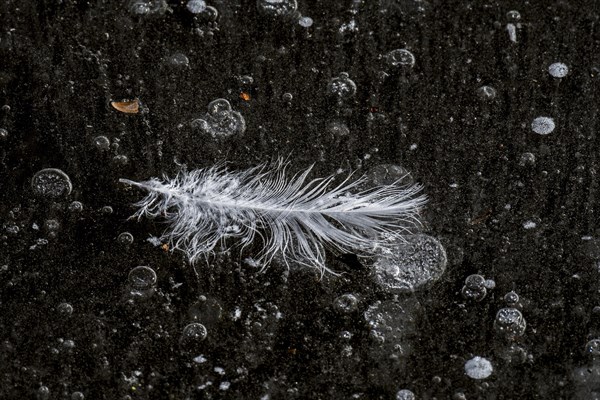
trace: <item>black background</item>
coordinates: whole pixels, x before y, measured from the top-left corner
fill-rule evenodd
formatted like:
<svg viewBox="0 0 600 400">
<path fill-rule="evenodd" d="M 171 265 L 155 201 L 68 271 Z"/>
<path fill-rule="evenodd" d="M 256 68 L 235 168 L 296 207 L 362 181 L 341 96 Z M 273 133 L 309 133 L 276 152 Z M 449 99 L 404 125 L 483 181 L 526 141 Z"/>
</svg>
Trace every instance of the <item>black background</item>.
<svg viewBox="0 0 600 400">
<path fill-rule="evenodd" d="M 393 399 L 399 389 L 409 389 L 422 399 L 592 398 L 600 388 L 600 374 L 584 344 L 600 334 L 598 312 L 600 243 L 597 220 L 600 64 L 599 5 L 596 1 L 299 1 L 297 15 L 274 17 L 259 12 L 256 1 L 208 1 L 219 12 L 216 20 L 189 12 L 182 1 L 168 1 L 169 8 L 147 15 L 134 15 L 126 1 L 3 0 L 0 5 L 0 106 L 0 126 L 9 132 L 0 142 L 0 264 L 7 266 L 0 271 L 0 398 L 69 398 L 79 390 L 88 399 L 165 398 L 345 398 Z M 122 177 L 139 180 L 178 172 L 184 163 L 191 170 L 227 160 L 234 169 L 248 167 L 288 155 L 296 172 L 316 162 L 314 177 L 355 170 L 366 173 L 381 163 L 399 164 L 424 186 L 429 202 L 423 213 L 424 231 L 442 241 L 449 256 L 446 274 L 432 286 L 409 296 L 421 305 L 414 310 L 414 326 L 402 345 L 411 350 L 394 360 L 371 339 L 363 312 L 376 301 L 394 299 L 372 281 L 368 264 L 340 278 L 272 265 L 264 274 L 241 262 L 239 254 L 222 255 L 190 267 L 181 253 L 166 252 L 145 240 L 165 229 L 159 221 L 128 221 L 141 194 L 117 182 Z M 500 357 L 507 344 L 494 332 L 493 321 L 506 293 L 517 291 L 528 329 L 516 343 L 530 356 L 518 362 Z M 245 134 L 216 139 L 192 129 L 190 122 L 206 113 L 208 102 L 225 97 L 247 122 Z M 30 180 L 38 170 L 49 167 L 61 169 L 70 176 L 74 189 L 67 199 L 51 201 L 34 196 Z M 184 327 L 193 320 L 193 306 L 202 295 L 210 299 L 202 314 L 209 336 L 194 349 L 179 340 Z M 137 265 L 150 265 L 159 277 L 152 296 L 132 297 L 126 276 Z M 497 284 L 481 302 L 467 302 L 460 293 L 465 277 L 478 272 Z M 491 359 L 495 373 L 482 383 L 465 376 L 464 363 L 476 354 Z M 356 96 L 340 102 L 327 91 L 328 81 L 346 71 L 357 86 Z M 417 58 L 413 69 L 392 68 L 384 55 L 398 48 L 408 48 Z M 148 112 L 130 115 L 111 109 L 109 101 L 138 98 Z M 339 314 L 333 307 L 334 298 L 352 292 L 361 300 L 355 313 Z M 538 116 L 553 117 L 557 129 L 545 136 L 531 132 L 531 121 Z M 569 65 L 569 75 L 559 80 L 549 75 L 548 66 L 555 61 Z M 43 227 L 48 218 L 61 222 L 57 237 L 48 237 Z M 347 124 L 350 134 L 339 137 L 328 128 L 335 121 Z M 99 134 L 108 137 L 114 146 L 105 152 L 93 144 Z M 496 89 L 496 98 L 484 100 L 476 90 L 486 84 Z M 352 333 L 352 356 L 344 356 L 343 329 Z M 136 238 L 131 246 L 123 246 L 115 238 L 126 230 Z M 176 53 L 186 54 L 190 65 L 174 65 L 169 60 Z M 298 24 L 298 15 L 310 16 L 315 23 L 307 29 Z M 74 199 L 85 205 L 81 214 L 67 210 Z M 506 24 L 516 24 L 517 43 L 510 41 Z M 523 152 L 535 154 L 535 163 L 520 163 Z M 57 305 L 68 302 L 74 313 L 65 316 Z M 48 238 L 48 244 L 29 249 L 40 238 Z M 339 31 L 353 19 L 358 29 Z M 201 353 L 208 361 L 199 364 L 191 360 Z M 535 229 L 523 229 L 525 221 L 535 221 Z M 218 389 L 223 381 L 232 383 L 227 391 Z M 333 269 L 344 268 L 330 256 Z M 520 20 L 506 14 L 518 10 Z M 242 318 L 231 317 L 238 308 Z"/>
</svg>

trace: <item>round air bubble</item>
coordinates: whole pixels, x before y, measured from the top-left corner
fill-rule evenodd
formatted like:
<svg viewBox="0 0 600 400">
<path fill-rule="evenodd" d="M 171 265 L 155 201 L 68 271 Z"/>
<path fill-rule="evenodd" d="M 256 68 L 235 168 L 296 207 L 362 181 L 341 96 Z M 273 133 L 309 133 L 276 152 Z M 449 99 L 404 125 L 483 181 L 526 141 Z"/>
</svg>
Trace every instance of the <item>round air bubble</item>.
<svg viewBox="0 0 600 400">
<path fill-rule="evenodd" d="M 566 76 L 569 72 L 569 70 L 568 66 L 563 63 L 557 62 L 552 64 L 548 67 L 548 71 L 550 75 L 556 78 L 562 78 Z"/>
<path fill-rule="evenodd" d="M 491 375 L 493 371 L 493 367 L 490 361 L 482 357 L 476 356 L 466 362 L 464 368 L 465 368 L 465 372 L 470 378 L 475 379 L 486 379 Z"/>
<path fill-rule="evenodd" d="M 59 169 L 51 168 L 46 168 L 37 172 L 32 179 L 31 185 L 35 194 L 45 198 L 55 199 L 69 195 L 72 190 L 72 184 L 70 179 L 66 173 Z"/>
<path fill-rule="evenodd" d="M 555 124 L 553 119 L 549 117 L 536 117 L 531 124 L 532 131 L 538 134 L 542 135 L 546 135 L 551 133 L 555 128 Z"/>
<path fill-rule="evenodd" d="M 434 237 L 422 234 L 407 236 L 405 241 L 399 242 L 392 247 L 391 253 L 380 256 L 374 264 L 376 281 L 383 287 L 393 292 L 409 292 L 425 286 L 439 279 L 445 270 L 447 262 L 446 251 L 440 242 Z"/>
</svg>

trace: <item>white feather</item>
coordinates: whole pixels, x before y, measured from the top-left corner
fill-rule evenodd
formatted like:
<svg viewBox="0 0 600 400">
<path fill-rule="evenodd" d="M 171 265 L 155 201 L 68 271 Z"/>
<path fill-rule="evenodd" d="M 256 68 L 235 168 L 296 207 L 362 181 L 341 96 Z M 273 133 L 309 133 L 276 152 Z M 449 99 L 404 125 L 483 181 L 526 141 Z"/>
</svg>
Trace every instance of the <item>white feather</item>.
<svg viewBox="0 0 600 400">
<path fill-rule="evenodd" d="M 389 239 L 397 238 L 419 223 L 417 214 L 426 200 L 419 185 L 408 186 L 388 185 L 354 193 L 365 178 L 350 182 L 350 177 L 332 189 L 328 189 L 335 176 L 305 182 L 312 167 L 290 178 L 286 176 L 287 163 L 280 160 L 273 166 L 263 165 L 235 173 L 221 166 L 179 173 L 173 180 L 164 177 L 162 181 L 155 178 L 139 183 L 124 178 L 119 181 L 148 190 L 149 194 L 135 205 L 140 208 L 132 217 L 165 217 L 170 226 L 161 238 L 168 240 L 172 248 L 184 251 L 192 263 L 204 255 L 211 254 L 216 246 L 225 239 L 234 238 L 242 248 L 252 244 L 258 235 L 264 247 L 255 258 L 266 266 L 275 255 L 280 254 L 286 262 L 291 259 L 305 265 L 334 273 L 326 267 L 323 246 L 342 252 L 371 252 L 378 247 L 388 247 Z"/>
</svg>

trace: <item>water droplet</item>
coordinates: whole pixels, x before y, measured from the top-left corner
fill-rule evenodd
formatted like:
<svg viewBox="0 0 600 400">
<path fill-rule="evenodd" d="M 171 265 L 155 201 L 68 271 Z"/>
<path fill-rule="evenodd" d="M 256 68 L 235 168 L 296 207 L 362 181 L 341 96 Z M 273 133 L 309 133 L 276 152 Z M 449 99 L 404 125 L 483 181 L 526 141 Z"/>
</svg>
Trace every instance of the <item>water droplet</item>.
<svg viewBox="0 0 600 400">
<path fill-rule="evenodd" d="M 381 256 L 377 259 L 374 265 L 377 283 L 394 292 L 409 292 L 425 286 L 439 279 L 445 270 L 447 259 L 445 249 L 436 238 L 423 234 L 408 236 L 404 242 L 397 243 L 392 249 L 392 253 Z"/>
<path fill-rule="evenodd" d="M 148 289 L 155 285 L 157 281 L 157 276 L 154 270 L 147 266 L 137 266 L 131 270 L 128 276 L 128 280 L 131 286 L 136 289 L 143 290 Z"/>
<path fill-rule="evenodd" d="M 476 356 L 466 362 L 464 367 L 466 375 L 473 379 L 485 379 L 489 377 L 493 372 L 493 368 L 491 362 L 483 357 Z"/>
<path fill-rule="evenodd" d="M 334 304 L 334 308 L 339 312 L 345 314 L 353 313 L 358 309 L 358 305 L 359 301 L 354 294 L 344 294 L 335 299 Z"/>
<path fill-rule="evenodd" d="M 118 235 L 117 240 L 121 245 L 125 245 L 126 246 L 132 244 L 134 240 L 134 238 L 132 234 L 128 232 L 123 232 Z"/>
<path fill-rule="evenodd" d="M 569 70 L 568 66 L 563 63 L 557 62 L 552 64 L 548 67 L 548 71 L 550 75 L 556 78 L 562 78 L 566 76 L 569 72 Z"/>
<path fill-rule="evenodd" d="M 195 14 L 203 12 L 207 8 L 206 4 L 204 0 L 189 0 L 186 6 L 186 7 L 191 13 Z"/>
<path fill-rule="evenodd" d="M 400 67 L 404 69 L 408 70 L 413 68 L 416 60 L 413 54 L 409 50 L 405 49 L 396 49 L 388 53 L 387 53 L 385 57 L 388 64 L 394 67 Z"/>
<path fill-rule="evenodd" d="M 531 124 L 532 131 L 538 134 L 542 135 L 546 135 L 552 132 L 555 128 L 555 123 L 553 119 L 549 117 L 536 117 Z"/>
<path fill-rule="evenodd" d="M 109 150 L 110 146 L 110 142 L 108 138 L 105 136 L 98 136 L 94 138 L 94 145 L 98 150 L 105 151 Z"/>
<path fill-rule="evenodd" d="M 343 99 L 347 99 L 355 95 L 357 89 L 356 85 L 349 77 L 347 73 L 339 73 L 341 74 L 337 77 L 332 78 L 328 84 L 328 89 L 329 93 L 337 97 L 341 100 Z"/>
<path fill-rule="evenodd" d="M 497 312 L 494 324 L 494 328 L 498 334 L 509 340 L 514 340 L 522 336 L 526 328 L 526 322 L 521 312 L 517 309 L 508 307 L 501 309 Z"/>
<path fill-rule="evenodd" d="M 495 99 L 497 93 L 496 89 L 490 86 L 485 85 L 480 87 L 477 90 L 477 95 L 481 100 L 488 101 Z"/>
<path fill-rule="evenodd" d="M 37 172 L 32 179 L 32 183 L 31 183 L 33 191 L 36 195 L 52 199 L 56 199 L 70 194 L 72 190 L 72 184 L 70 178 L 61 170 L 53 168 L 46 168 Z"/>
</svg>

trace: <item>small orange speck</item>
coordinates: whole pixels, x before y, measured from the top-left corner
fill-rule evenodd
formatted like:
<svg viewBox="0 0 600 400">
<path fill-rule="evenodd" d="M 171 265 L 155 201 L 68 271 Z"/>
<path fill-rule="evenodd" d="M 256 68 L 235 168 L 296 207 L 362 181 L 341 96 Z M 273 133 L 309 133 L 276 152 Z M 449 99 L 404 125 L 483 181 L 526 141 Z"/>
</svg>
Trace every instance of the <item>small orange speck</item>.
<svg viewBox="0 0 600 400">
<path fill-rule="evenodd" d="M 113 108 L 123 113 L 136 114 L 139 112 L 139 102 L 136 98 L 135 100 L 118 102 L 113 101 L 110 103 Z"/>
<path fill-rule="evenodd" d="M 166 244 L 162 244 L 161 248 L 166 252 L 169 251 L 169 245 L 165 243 Z"/>
<path fill-rule="evenodd" d="M 288 354 L 292 355 L 296 355 L 297 351 L 297 349 L 295 348 L 292 348 L 288 349 Z"/>
<path fill-rule="evenodd" d="M 250 94 L 246 92 L 241 92 L 239 96 L 242 100 L 247 101 L 249 101 L 251 98 Z"/>
</svg>

